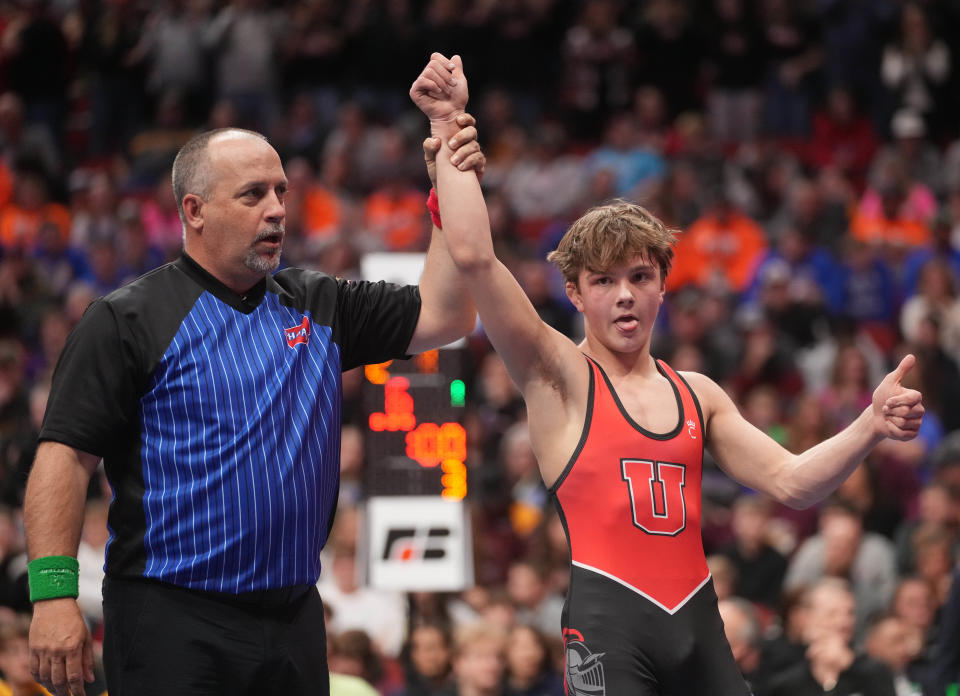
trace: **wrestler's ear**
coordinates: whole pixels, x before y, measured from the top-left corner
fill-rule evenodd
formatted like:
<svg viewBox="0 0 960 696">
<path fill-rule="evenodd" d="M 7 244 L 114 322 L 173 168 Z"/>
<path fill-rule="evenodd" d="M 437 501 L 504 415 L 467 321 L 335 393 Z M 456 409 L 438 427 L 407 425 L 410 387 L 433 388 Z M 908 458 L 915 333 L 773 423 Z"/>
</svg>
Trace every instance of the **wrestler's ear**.
<svg viewBox="0 0 960 696">
<path fill-rule="evenodd" d="M 584 307 L 582 298 L 579 289 L 578 284 L 572 281 L 567 281 L 565 284 L 565 291 L 568 298 L 577 310 L 577 311 L 582 313 Z"/>
</svg>

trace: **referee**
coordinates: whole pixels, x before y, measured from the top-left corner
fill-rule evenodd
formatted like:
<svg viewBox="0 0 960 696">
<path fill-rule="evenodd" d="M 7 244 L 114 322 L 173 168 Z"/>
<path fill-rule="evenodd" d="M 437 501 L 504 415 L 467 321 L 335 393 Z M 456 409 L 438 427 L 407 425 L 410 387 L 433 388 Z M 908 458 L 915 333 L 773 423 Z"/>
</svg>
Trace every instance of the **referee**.
<svg viewBox="0 0 960 696">
<path fill-rule="evenodd" d="M 93 680 L 91 639 L 77 606 L 77 552 L 88 480 L 102 458 L 112 490 L 104 588 L 104 662 L 110 696 L 329 693 L 322 607 L 315 585 L 338 494 L 342 370 L 415 353 L 450 342 L 473 329 L 475 314 L 447 252 L 441 231 L 435 227 L 419 286 L 348 281 L 300 269 L 277 271 L 284 234 L 286 178 L 278 154 L 260 134 L 238 128 L 203 132 L 184 145 L 173 164 L 173 185 L 184 230 L 183 255 L 93 303 L 69 338 L 58 364 L 25 499 L 31 598 L 35 606 L 30 638 L 31 670 L 37 680 L 59 696 L 84 694 L 84 680 Z M 471 117 L 462 116 L 461 168 L 483 170 Z"/>
</svg>

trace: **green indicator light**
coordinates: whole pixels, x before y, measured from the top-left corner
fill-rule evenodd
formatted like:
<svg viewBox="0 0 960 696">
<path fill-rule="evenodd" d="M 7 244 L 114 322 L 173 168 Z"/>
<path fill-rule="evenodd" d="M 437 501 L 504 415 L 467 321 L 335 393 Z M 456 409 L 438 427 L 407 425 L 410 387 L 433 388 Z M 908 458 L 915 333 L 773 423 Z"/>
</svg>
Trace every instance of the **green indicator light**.
<svg viewBox="0 0 960 696">
<path fill-rule="evenodd" d="M 465 383 L 461 380 L 453 380 L 450 385 L 450 390 L 451 406 L 456 407 L 465 407 Z"/>
</svg>

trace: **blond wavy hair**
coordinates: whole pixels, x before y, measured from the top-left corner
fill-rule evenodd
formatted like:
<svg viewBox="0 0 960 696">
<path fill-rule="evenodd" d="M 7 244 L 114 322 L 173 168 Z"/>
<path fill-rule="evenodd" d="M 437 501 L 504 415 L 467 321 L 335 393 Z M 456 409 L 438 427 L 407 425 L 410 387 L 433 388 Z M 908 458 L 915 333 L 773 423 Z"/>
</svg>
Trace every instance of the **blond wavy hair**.
<svg viewBox="0 0 960 696">
<path fill-rule="evenodd" d="M 639 254 L 645 255 L 660 268 L 661 277 L 664 281 L 672 265 L 678 230 L 667 227 L 664 223 L 642 206 L 619 199 L 590 209 L 570 226 L 555 250 L 549 253 L 546 258 L 558 268 L 567 282 L 577 283 L 581 269 L 596 272 L 605 272 Z"/>
</svg>

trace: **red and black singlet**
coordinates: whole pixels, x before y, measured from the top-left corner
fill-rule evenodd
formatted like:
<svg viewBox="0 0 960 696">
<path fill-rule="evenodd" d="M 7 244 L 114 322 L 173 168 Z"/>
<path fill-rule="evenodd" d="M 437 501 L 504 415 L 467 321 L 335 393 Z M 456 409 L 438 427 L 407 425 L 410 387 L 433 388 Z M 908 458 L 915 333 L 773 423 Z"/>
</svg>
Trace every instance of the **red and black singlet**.
<svg viewBox="0 0 960 696">
<path fill-rule="evenodd" d="M 671 383 L 678 413 L 677 425 L 667 433 L 653 433 L 638 425 L 626 411 L 603 370 L 590 359 L 591 398 L 580 444 L 553 489 L 566 524 L 573 565 L 605 576 L 638 593 L 673 615 L 709 578 L 701 537 L 701 486 L 703 451 L 703 420 L 698 401 L 686 381 L 662 361 L 656 361 L 658 371 Z"/>
</svg>

